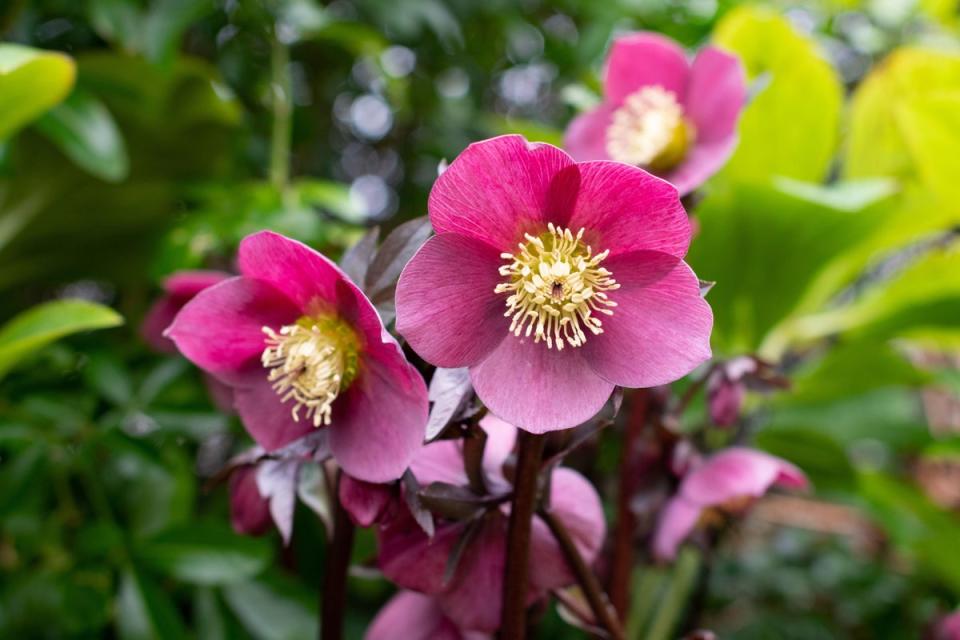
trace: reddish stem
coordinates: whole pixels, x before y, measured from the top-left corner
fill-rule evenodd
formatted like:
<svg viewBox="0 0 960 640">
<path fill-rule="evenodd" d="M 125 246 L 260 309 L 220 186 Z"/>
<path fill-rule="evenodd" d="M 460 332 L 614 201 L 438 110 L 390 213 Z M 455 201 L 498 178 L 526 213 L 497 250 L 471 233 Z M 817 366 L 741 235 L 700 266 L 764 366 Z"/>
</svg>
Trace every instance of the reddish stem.
<svg viewBox="0 0 960 640">
<path fill-rule="evenodd" d="M 546 438 L 520 430 L 518 434 L 519 449 L 514 478 L 514 493 L 508 527 L 500 633 L 503 640 L 523 640 L 526 632 L 526 603 L 528 587 L 529 552 L 532 520 L 537 500 L 538 476 Z"/>
<path fill-rule="evenodd" d="M 347 582 L 354 535 L 354 525 L 337 497 L 340 474 L 339 471 L 333 484 L 334 522 L 333 538 L 328 548 L 326 570 L 324 576 L 321 603 L 320 636 L 321 640 L 341 640 L 343 636 L 344 616 L 346 608 Z"/>
</svg>

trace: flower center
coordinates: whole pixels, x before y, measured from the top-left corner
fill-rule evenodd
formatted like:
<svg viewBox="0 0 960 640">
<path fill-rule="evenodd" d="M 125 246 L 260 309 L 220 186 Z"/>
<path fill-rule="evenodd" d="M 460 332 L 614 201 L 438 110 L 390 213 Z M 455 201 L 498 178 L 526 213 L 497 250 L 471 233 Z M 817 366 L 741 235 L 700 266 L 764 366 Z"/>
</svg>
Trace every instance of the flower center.
<svg viewBox="0 0 960 640">
<path fill-rule="evenodd" d="M 647 86 L 628 96 L 621 107 L 613 113 L 612 120 L 606 132 L 606 150 L 612 159 L 634 165 L 660 171 L 672 168 L 682 160 L 695 135 L 694 129 L 684 118 L 683 109 L 673 93 L 659 86 Z"/>
<path fill-rule="evenodd" d="M 341 391 L 348 387 L 357 376 L 359 346 L 357 336 L 351 327 L 335 316 L 303 316 L 294 324 L 282 326 L 279 331 L 263 326 L 266 346 L 261 357 L 262 365 L 269 370 L 268 379 L 283 402 L 293 399 L 292 415 L 295 421 L 300 421 L 299 411 L 305 408 L 304 417 L 317 427 L 330 424 L 332 403 Z"/>
<path fill-rule="evenodd" d="M 574 348 L 583 345 L 587 337 L 585 329 L 596 335 L 602 333 L 602 322 L 593 312 L 612 316 L 616 302 L 610 300 L 606 292 L 619 288 L 610 271 L 598 265 L 608 256 L 608 251 L 593 255 L 592 248 L 581 241 L 584 231 L 580 229 L 574 237 L 570 230 L 557 227 L 550 222 L 547 232 L 537 237 L 525 233 L 525 242 L 519 243 L 517 254 L 502 253 L 501 258 L 509 262 L 498 269 L 500 274 L 508 279 L 495 287 L 495 293 L 511 293 L 507 299 L 505 316 L 512 318 L 509 330 L 517 337 L 534 335 L 534 343 L 545 340 L 548 348 L 562 349 L 565 342 Z"/>
</svg>

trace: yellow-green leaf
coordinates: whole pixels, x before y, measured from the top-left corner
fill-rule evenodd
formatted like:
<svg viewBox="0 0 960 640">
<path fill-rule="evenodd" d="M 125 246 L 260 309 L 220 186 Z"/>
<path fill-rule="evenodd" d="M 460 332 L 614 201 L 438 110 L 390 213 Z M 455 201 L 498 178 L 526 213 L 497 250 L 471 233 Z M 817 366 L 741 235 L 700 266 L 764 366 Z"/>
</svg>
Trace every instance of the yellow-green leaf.
<svg viewBox="0 0 960 640">
<path fill-rule="evenodd" d="M 60 102 L 68 95 L 75 81 L 75 64 L 69 56 L 58 52 L 45 51 L 12 44 L 0 44 L 0 140 L 4 139 Z"/>
</svg>

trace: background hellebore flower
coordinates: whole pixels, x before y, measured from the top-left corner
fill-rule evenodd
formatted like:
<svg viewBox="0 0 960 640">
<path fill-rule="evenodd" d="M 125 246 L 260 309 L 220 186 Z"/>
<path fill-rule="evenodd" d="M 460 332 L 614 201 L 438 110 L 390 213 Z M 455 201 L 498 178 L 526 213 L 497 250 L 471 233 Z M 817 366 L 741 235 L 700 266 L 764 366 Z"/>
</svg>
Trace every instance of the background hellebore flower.
<svg viewBox="0 0 960 640">
<path fill-rule="evenodd" d="M 231 522 L 235 531 L 242 534 L 256 536 L 263 535 L 273 527 L 273 520 L 271 516 L 269 505 L 269 499 L 262 496 L 257 485 L 257 467 L 253 465 L 244 465 L 235 469 L 231 475 L 229 485 Z"/>
<path fill-rule="evenodd" d="M 960 640 L 960 610 L 942 618 L 937 624 L 931 640 Z"/>
<path fill-rule="evenodd" d="M 643 167 L 669 180 L 683 196 L 692 191 L 722 167 L 737 144 L 736 124 L 746 98 L 745 76 L 738 59 L 712 46 L 703 47 L 690 65 L 682 48 L 675 42 L 659 34 L 643 32 L 616 38 L 607 62 L 604 81 L 605 99 L 600 106 L 575 118 L 567 129 L 564 146 L 579 161 L 607 159 Z"/>
<path fill-rule="evenodd" d="M 234 405 L 252 437 L 269 452 L 298 439 L 315 428 L 329 425 L 329 448 L 340 466 L 349 474 L 367 481 L 389 481 L 399 477 L 422 442 L 427 418 L 427 393 L 422 377 L 404 358 L 398 344 L 385 330 L 375 310 L 363 293 L 327 258 L 300 243 L 271 232 L 262 232 L 246 237 L 239 247 L 238 261 L 241 274 L 202 291 L 182 309 L 167 332 L 187 358 L 234 389 Z"/>
<path fill-rule="evenodd" d="M 714 508 L 727 511 L 739 512 L 753 499 L 761 497 L 774 485 L 799 489 L 807 488 L 808 484 L 806 477 L 797 467 L 781 459 L 759 451 L 732 446 L 712 456 L 684 477 L 676 494 L 661 512 L 653 543 L 654 554 L 659 558 L 668 560 L 675 557 L 678 546 L 694 530 L 704 511 Z"/>
<path fill-rule="evenodd" d="M 717 366 L 711 373 L 707 383 L 707 396 L 709 413 L 712 421 L 719 426 L 729 426 L 734 424 L 739 420 L 746 393 L 746 385 L 743 378 L 757 370 L 757 361 L 751 357 L 741 356 L 730 360 Z"/>
<path fill-rule="evenodd" d="M 491 632 L 497 629 L 500 619 L 509 501 L 494 498 L 509 495 L 510 485 L 503 470 L 516 436 L 516 428 L 488 414 L 480 423 L 488 435 L 483 464 L 490 501 L 481 502 L 474 493 L 474 511 L 458 517 L 438 520 L 435 535 L 431 538 L 414 522 L 408 511 L 391 519 L 379 530 L 379 564 L 387 578 L 404 588 L 435 596 L 442 611 L 461 629 Z M 605 524 L 600 498 L 587 480 L 575 471 L 558 467 L 551 473 L 549 508 L 568 530 L 585 560 L 590 563 L 595 559 L 603 543 Z M 528 599 L 532 603 L 552 589 L 563 587 L 574 581 L 562 552 L 545 523 L 534 517 L 530 553 L 530 582 Z M 411 469 L 420 484 L 443 483 L 448 486 L 464 488 L 463 495 L 470 496 L 463 460 L 462 441 L 445 440 L 425 446 L 411 464 Z"/>
<path fill-rule="evenodd" d="M 711 308 L 700 296 L 697 278 L 683 260 L 691 238 L 690 224 L 673 186 L 638 168 L 611 162 L 576 163 L 560 149 L 511 134 L 470 145 L 438 179 L 430 194 L 429 215 L 437 235 L 428 240 L 402 271 L 397 290 L 397 329 L 423 358 L 443 368 L 468 367 L 477 395 L 493 413 L 526 430 L 538 433 L 575 426 L 597 414 L 615 386 L 650 387 L 675 381 L 710 357 Z"/>
<path fill-rule="evenodd" d="M 490 640 L 492 635 L 480 632 L 461 631 L 443 612 L 435 598 L 414 592 L 401 590 L 382 608 L 367 630 L 364 640 L 395 640 L 401 636 L 405 640 Z"/>
</svg>

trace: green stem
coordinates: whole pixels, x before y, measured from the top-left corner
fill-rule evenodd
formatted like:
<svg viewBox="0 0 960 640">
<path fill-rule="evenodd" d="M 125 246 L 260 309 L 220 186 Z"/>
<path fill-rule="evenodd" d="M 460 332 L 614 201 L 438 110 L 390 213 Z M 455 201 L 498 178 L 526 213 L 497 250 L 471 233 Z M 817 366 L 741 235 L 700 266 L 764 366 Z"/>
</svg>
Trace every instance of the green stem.
<svg viewBox="0 0 960 640">
<path fill-rule="evenodd" d="M 661 601 L 645 640 L 668 640 L 679 622 L 697 578 L 700 561 L 699 553 L 691 549 L 684 549 L 680 554 L 675 564 L 666 592 Z"/>
<path fill-rule="evenodd" d="M 272 127 L 270 161 L 270 181 L 279 192 L 285 193 L 289 184 L 290 172 L 290 151 L 292 132 L 292 84 L 290 70 L 289 47 L 276 36 L 273 43 L 271 57 L 271 92 L 273 119 Z"/>
</svg>

